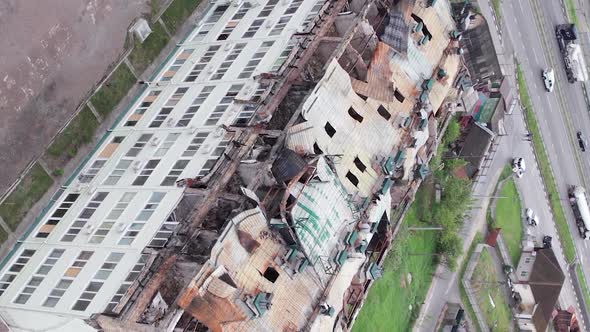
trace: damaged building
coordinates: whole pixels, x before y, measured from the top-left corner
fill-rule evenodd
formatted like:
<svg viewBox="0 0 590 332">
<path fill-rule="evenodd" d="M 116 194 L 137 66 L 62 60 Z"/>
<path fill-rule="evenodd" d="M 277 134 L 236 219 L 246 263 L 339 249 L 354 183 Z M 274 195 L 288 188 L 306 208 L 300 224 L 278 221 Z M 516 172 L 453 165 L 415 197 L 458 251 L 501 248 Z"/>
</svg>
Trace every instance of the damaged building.
<svg viewBox="0 0 590 332">
<path fill-rule="evenodd" d="M 380 266 L 392 240 L 394 229 L 412 199 L 419 183 L 428 173 L 428 162 L 436 148 L 440 133 L 460 97 L 458 74 L 462 67 L 456 32 L 448 1 L 417 0 L 373 1 L 254 0 L 213 2 L 196 27 L 176 49 L 154 80 L 160 84 L 150 84 L 102 140 L 84 165 L 58 193 L 36 223 L 4 262 L 0 280 L 0 317 L 7 330 L 104 331 L 301 331 L 345 330 L 351 327 L 371 284 L 382 272 Z"/>
</svg>

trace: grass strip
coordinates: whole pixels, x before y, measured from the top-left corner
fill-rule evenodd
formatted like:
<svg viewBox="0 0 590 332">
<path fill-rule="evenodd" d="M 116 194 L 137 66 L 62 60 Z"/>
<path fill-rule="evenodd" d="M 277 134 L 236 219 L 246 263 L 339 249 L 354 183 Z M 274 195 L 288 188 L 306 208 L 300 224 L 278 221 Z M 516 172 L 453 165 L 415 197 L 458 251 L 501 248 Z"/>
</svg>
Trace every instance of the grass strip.
<svg viewBox="0 0 590 332">
<path fill-rule="evenodd" d="M 501 0 L 492 0 L 492 3 L 497 20 L 500 21 L 502 16 L 501 9 Z M 499 22 L 498 23 L 499 25 Z"/>
<path fill-rule="evenodd" d="M 517 74 L 520 98 L 522 104 L 526 115 L 525 118 L 528 129 L 533 134 L 533 144 L 542 177 L 548 192 L 549 202 L 556 222 L 557 228 L 566 258 L 569 264 L 574 261 L 576 256 L 574 242 L 570 232 L 554 177 L 551 169 L 549 159 L 543 143 L 540 129 L 534 111 L 520 63 L 517 63 Z"/>
<path fill-rule="evenodd" d="M 512 325 L 511 312 L 504 291 L 504 287 L 498 276 L 496 265 L 489 251 L 494 249 L 485 247 L 480 256 L 473 273 L 471 281 L 471 285 L 475 290 L 475 294 L 479 305 L 485 318 L 487 325 L 495 330 L 502 331 L 509 331 Z"/>
<path fill-rule="evenodd" d="M 68 160 L 75 156 L 79 148 L 83 145 L 91 142 L 94 136 L 96 130 L 99 124 L 96 118 L 89 108 L 85 107 L 68 125 L 56 138 L 47 150 L 48 155 L 52 157 Z"/>
<path fill-rule="evenodd" d="M 151 25 L 152 32 L 144 41 L 143 43 L 136 39 L 135 41 L 134 48 L 128 57 L 129 60 L 138 74 L 143 72 L 155 59 L 167 44 L 169 40 L 169 37 L 160 23 L 158 22 Z"/>
<path fill-rule="evenodd" d="M 51 186 L 54 181 L 40 165 L 36 163 L 29 171 L 13 191 L 0 206 L 0 215 L 12 230 L 16 230 L 19 224 L 29 210 L 45 193 Z"/>
<path fill-rule="evenodd" d="M 174 34 L 183 23 L 189 15 L 190 16 L 195 9 L 200 3 L 200 1 L 192 0 L 174 0 L 170 5 L 165 11 L 162 15 L 161 18 L 170 32 Z"/>
<path fill-rule="evenodd" d="M 569 19 L 575 24 L 578 25 L 579 22 L 578 19 L 575 7 L 575 4 L 573 0 L 566 0 L 565 3 Z"/>
<path fill-rule="evenodd" d="M 523 224 L 521 219 L 522 213 L 522 206 L 520 197 L 518 193 L 514 179 L 510 178 L 503 184 L 500 192 L 500 197 L 497 199 L 495 208 L 496 212 L 493 227 L 497 227 L 501 228 L 504 239 L 512 261 L 513 266 L 517 266 L 520 257 L 523 232 Z"/>
<path fill-rule="evenodd" d="M 95 109 L 101 116 L 105 117 L 112 111 L 128 92 L 136 81 L 135 77 L 125 63 L 121 63 L 109 78 L 95 94 L 94 94 L 90 100 Z"/>
</svg>

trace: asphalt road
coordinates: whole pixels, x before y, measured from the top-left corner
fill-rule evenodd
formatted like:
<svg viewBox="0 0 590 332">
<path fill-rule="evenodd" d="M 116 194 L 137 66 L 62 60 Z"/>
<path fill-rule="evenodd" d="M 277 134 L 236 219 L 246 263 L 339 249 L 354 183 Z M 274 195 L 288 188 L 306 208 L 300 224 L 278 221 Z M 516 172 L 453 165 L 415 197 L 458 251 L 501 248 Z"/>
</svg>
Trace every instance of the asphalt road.
<svg viewBox="0 0 590 332">
<path fill-rule="evenodd" d="M 579 152 L 574 136 L 578 128 L 590 128 L 590 120 L 580 84 L 570 85 L 566 80 L 562 62 L 554 36 L 554 26 L 565 22 L 564 13 L 558 1 L 533 0 L 523 1 L 505 0 L 503 4 L 503 38 L 501 63 L 505 73 L 515 85 L 514 66 L 510 65 L 513 53 L 519 59 L 526 78 L 547 149 L 558 184 L 577 249 L 585 273 L 590 276 L 590 250 L 586 242 L 579 238 L 567 200 L 567 184 L 583 184 L 581 174 L 590 174 L 590 156 Z M 487 171 L 488 175 L 474 189 L 474 194 L 480 196 L 475 205 L 482 208 L 473 210 L 462 231 L 462 237 L 469 241 L 484 224 L 488 198 L 494 188 L 497 176 L 506 162 L 516 156 L 525 157 L 529 169 L 523 178 L 516 181 L 525 206 L 534 209 L 540 219 L 540 226 L 529 229 L 537 238 L 547 234 L 554 238 L 554 250 L 564 272 L 568 268 L 561 247 L 556 242 L 558 237 L 532 147 L 529 142 L 522 140 L 526 131 L 521 109 L 517 110 L 505 119 L 508 136 L 502 137 L 495 157 Z M 414 330 L 421 331 L 433 331 L 437 318 L 446 302 L 459 302 L 458 275 L 444 268 L 439 268 Z M 563 307 L 574 305 L 580 318 L 580 310 L 570 276 L 566 273 L 566 279 L 559 300 Z M 546 93 L 541 78 L 541 71 L 548 66 L 555 67 L 557 84 L 554 93 Z M 492 12 L 488 1 L 482 0 L 482 12 L 493 30 Z M 495 36 L 497 45 L 500 40 Z"/>
<path fill-rule="evenodd" d="M 571 84 L 567 82 L 563 63 L 554 34 L 555 25 L 567 22 L 561 1 L 530 0 L 528 1 L 505 1 L 503 5 L 504 25 L 503 31 L 512 39 L 516 55 L 523 67 L 536 113 L 550 160 L 576 249 L 578 260 L 588 281 L 590 276 L 590 244 L 579 236 L 573 215 L 567 199 L 568 186 L 574 184 L 590 189 L 590 152 L 581 152 L 575 136 L 577 131 L 583 132 L 587 138 L 590 134 L 590 117 L 584 92 L 581 83 Z M 539 74 L 546 67 L 555 67 L 556 79 L 556 86 L 553 93 L 546 92 Z M 587 31 L 586 24 L 580 28 Z"/>
</svg>

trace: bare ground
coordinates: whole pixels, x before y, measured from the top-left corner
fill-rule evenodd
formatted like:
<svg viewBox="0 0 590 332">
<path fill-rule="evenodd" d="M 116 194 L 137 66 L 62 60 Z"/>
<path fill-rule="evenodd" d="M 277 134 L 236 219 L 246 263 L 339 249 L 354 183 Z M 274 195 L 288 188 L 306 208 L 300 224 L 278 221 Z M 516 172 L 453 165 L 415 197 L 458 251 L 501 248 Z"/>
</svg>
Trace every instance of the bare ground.
<svg viewBox="0 0 590 332">
<path fill-rule="evenodd" d="M 99 81 L 110 65 L 124 49 L 126 31 L 133 19 L 149 11 L 148 0 L 64 0 L 42 1 L 0 0 L 0 168 L 0 195 L 5 192 L 28 163 L 45 149 L 49 141 L 72 115 L 76 107 L 87 93 Z"/>
</svg>

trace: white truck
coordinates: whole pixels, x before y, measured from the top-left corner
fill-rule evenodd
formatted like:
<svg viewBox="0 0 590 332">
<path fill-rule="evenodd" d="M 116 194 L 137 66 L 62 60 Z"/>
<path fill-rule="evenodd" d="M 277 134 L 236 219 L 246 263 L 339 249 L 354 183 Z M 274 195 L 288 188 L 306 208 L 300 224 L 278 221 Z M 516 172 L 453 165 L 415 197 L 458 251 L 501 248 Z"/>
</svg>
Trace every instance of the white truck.
<svg viewBox="0 0 590 332">
<path fill-rule="evenodd" d="M 571 83 L 578 81 L 583 82 L 588 80 L 588 74 L 584 57 L 580 44 L 578 42 L 577 30 L 574 24 L 559 24 L 555 29 L 557 41 L 564 61 L 567 79 Z"/>
<path fill-rule="evenodd" d="M 580 236 L 586 240 L 590 239 L 590 208 L 589 208 L 585 193 L 586 192 L 584 188 L 580 186 L 571 186 L 568 193 L 570 204 L 573 210 Z"/>
</svg>

